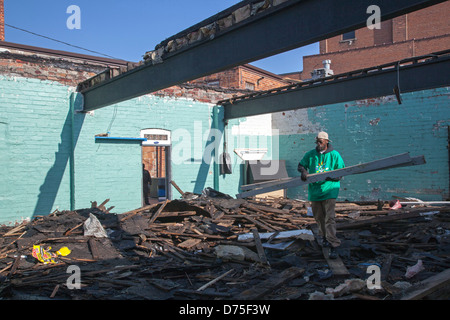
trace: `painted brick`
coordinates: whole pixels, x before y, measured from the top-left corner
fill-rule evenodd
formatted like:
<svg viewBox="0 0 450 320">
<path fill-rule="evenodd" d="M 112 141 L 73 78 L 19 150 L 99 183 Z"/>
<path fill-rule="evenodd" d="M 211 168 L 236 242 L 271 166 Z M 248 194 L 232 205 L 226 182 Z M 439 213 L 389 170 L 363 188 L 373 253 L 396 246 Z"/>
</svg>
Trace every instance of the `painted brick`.
<svg viewBox="0 0 450 320">
<path fill-rule="evenodd" d="M 278 113 L 273 115 L 274 121 L 286 124 L 287 129 L 280 136 L 280 159 L 286 159 L 289 176 L 298 176 L 297 164 L 306 152 L 314 148 L 314 138 L 318 131 L 324 130 L 328 132 L 335 148 L 340 152 L 347 166 L 358 164 L 409 151 L 412 156 L 424 155 L 427 162 L 425 165 L 387 170 L 378 172 L 344 177 L 341 186 L 340 200 L 390 200 L 393 195 L 419 198 L 425 200 L 445 200 L 449 197 L 448 130 L 450 123 L 450 100 L 449 87 L 402 94 L 403 103 L 399 106 L 394 96 L 364 100 L 294 111 L 290 115 L 290 120 L 285 119 L 287 114 Z M 306 187 L 288 189 L 288 197 L 307 199 Z"/>
<path fill-rule="evenodd" d="M 74 144 L 74 180 L 75 208 L 91 207 L 91 201 L 101 202 L 110 198 L 108 205 L 115 206 L 114 212 L 123 212 L 141 207 L 142 147 L 138 142 L 111 141 L 100 143 L 95 140 L 95 135 L 109 130 L 112 137 L 139 137 L 140 130 L 148 128 L 162 128 L 181 133 L 172 145 L 173 160 L 179 150 L 186 152 L 176 161 L 172 161 L 172 179 L 185 191 L 199 193 L 205 188 L 214 186 L 213 177 L 214 165 L 200 160 L 207 151 L 209 133 L 211 129 L 213 104 L 201 102 L 190 98 L 175 98 L 163 95 L 147 95 L 112 106 L 99 109 L 90 114 L 76 113 L 71 117 L 69 100 L 74 88 L 58 82 L 25 77 L 0 75 L 0 176 L 0 223 L 8 223 L 31 218 L 36 215 L 48 214 L 56 209 L 65 210 L 70 209 L 70 158 L 73 138 Z M 238 163 L 233 175 L 220 178 L 223 187 L 237 194 L 241 175 Z M 213 100 L 224 92 L 214 93 L 183 88 L 186 95 L 196 97 L 202 94 Z M 75 109 L 80 109 L 80 95 L 75 93 L 76 99 Z M 173 191 L 174 198 L 180 197 L 177 192 Z M 223 139 L 220 133 L 217 137 L 219 142 Z M 186 151 L 185 145 L 191 146 Z"/>
</svg>

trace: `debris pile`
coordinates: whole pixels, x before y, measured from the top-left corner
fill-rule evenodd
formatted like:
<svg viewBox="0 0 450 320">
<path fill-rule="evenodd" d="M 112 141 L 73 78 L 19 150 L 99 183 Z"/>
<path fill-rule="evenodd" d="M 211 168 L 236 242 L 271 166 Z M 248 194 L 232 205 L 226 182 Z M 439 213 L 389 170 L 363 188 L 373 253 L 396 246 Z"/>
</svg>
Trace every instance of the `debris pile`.
<svg viewBox="0 0 450 320">
<path fill-rule="evenodd" d="M 450 265 L 450 206 L 409 206 L 392 211 L 386 202 L 360 203 L 341 202 L 337 204 L 338 235 L 342 241 L 338 261 L 329 261 L 318 245 L 314 219 L 308 214 L 308 202 L 282 198 L 235 199 L 210 189 L 200 195 L 184 193 L 181 200 L 169 200 L 121 214 L 110 213 L 103 205 L 72 211 L 57 211 L 47 216 L 36 217 L 30 222 L 13 227 L 0 226 L 0 299 L 147 299 L 156 300 L 179 299 L 281 299 L 285 300 L 330 299 L 400 299 L 408 293 L 413 298 L 417 298 L 416 289 L 421 288 L 421 297 L 436 294 L 436 282 L 441 287 L 448 285 Z M 378 266 L 381 271 L 379 279 L 367 272 L 369 266 Z M 34 248 L 51 258 L 41 260 L 32 255 Z M 423 289 L 427 284 L 432 287 L 424 296 Z M 438 296 L 448 298 L 448 290 Z M 346 270 L 339 275 L 340 268 Z"/>
</svg>

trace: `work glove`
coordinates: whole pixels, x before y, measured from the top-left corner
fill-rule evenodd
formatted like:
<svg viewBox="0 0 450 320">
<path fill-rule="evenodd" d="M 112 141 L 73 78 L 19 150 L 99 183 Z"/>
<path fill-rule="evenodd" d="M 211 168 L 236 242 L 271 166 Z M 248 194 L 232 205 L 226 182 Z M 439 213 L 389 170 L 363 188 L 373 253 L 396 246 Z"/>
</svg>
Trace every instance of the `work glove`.
<svg viewBox="0 0 450 320">
<path fill-rule="evenodd" d="M 306 181 L 308 176 L 307 170 L 302 166 L 299 164 L 298 166 L 298 170 L 301 174 L 301 179 L 302 181 Z"/>
</svg>

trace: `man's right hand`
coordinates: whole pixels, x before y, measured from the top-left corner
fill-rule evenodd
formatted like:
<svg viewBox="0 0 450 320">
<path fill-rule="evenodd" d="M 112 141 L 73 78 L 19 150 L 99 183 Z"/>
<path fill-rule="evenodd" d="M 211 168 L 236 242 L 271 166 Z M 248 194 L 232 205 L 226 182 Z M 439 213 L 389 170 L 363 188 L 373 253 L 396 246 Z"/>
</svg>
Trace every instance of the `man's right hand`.
<svg viewBox="0 0 450 320">
<path fill-rule="evenodd" d="M 306 171 L 302 171 L 301 174 L 301 179 L 302 181 L 306 181 L 308 176 L 307 172 Z"/>
<path fill-rule="evenodd" d="M 301 177 L 302 181 L 306 181 L 307 179 L 308 174 L 306 169 L 299 163 L 298 166 L 297 170 L 301 173 Z"/>
</svg>

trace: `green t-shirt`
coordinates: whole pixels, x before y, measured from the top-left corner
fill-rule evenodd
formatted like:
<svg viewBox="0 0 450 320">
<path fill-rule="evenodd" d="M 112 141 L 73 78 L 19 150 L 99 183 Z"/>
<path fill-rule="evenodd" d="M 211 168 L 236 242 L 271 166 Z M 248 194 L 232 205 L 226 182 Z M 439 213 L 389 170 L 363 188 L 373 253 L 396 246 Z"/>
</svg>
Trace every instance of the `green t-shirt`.
<svg viewBox="0 0 450 320">
<path fill-rule="evenodd" d="M 300 165 L 304 167 L 310 174 L 320 173 L 340 169 L 345 168 L 344 162 L 339 152 L 333 149 L 329 144 L 326 152 L 322 154 L 315 149 L 312 150 L 306 153 L 302 160 L 300 161 Z M 335 199 L 338 197 L 340 186 L 340 181 L 320 181 L 308 184 L 308 201 L 322 201 L 328 199 Z"/>
</svg>

